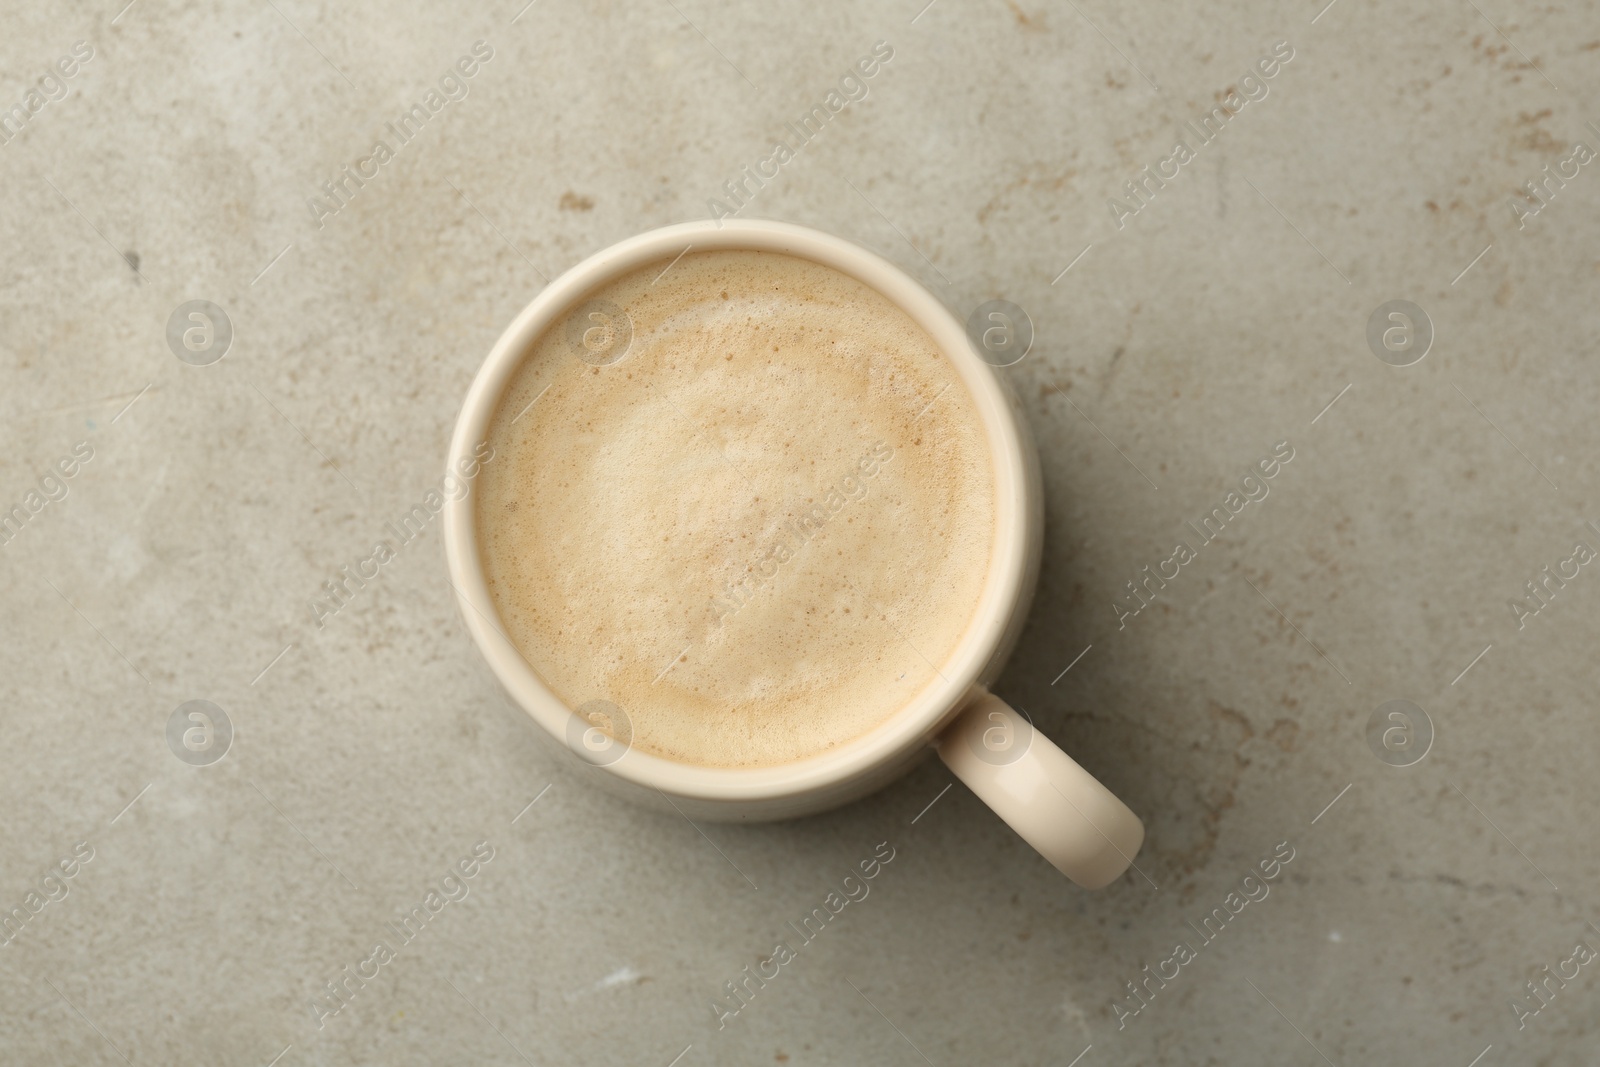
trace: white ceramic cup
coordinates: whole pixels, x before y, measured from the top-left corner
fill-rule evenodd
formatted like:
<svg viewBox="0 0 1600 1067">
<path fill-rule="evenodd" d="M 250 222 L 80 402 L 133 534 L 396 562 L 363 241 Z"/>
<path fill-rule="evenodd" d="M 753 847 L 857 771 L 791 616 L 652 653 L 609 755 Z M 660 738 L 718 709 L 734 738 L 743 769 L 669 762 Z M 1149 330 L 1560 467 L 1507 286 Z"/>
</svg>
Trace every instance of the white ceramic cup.
<svg viewBox="0 0 1600 1067">
<path fill-rule="evenodd" d="M 835 807 L 879 788 L 903 773 L 932 746 L 955 774 L 1056 867 L 1083 888 L 1101 888 L 1125 872 L 1143 841 L 1143 824 L 1125 805 L 1018 713 L 988 691 L 1019 637 L 1035 587 L 1042 541 L 1042 489 L 1034 443 L 1023 416 L 1000 376 L 975 352 L 962 324 L 921 285 L 891 263 L 849 242 L 806 228 L 761 219 L 671 225 L 624 240 L 582 261 L 540 292 L 498 339 L 468 391 L 451 441 L 448 470 L 459 471 L 485 439 L 505 389 L 534 341 L 597 288 L 644 265 L 670 261 L 685 250 L 748 249 L 805 257 L 853 277 L 894 302 L 933 339 L 973 397 L 986 430 L 994 466 L 997 514 L 989 576 L 972 622 L 933 684 L 875 729 L 824 754 L 771 767 L 737 769 L 679 763 L 622 745 L 580 718 L 535 673 L 505 633 L 488 590 L 476 538 L 475 489 L 446 504 L 443 524 L 448 567 L 469 630 L 503 686 L 541 727 L 596 768 L 596 780 L 643 802 L 705 820 L 748 821 L 795 817 Z"/>
</svg>

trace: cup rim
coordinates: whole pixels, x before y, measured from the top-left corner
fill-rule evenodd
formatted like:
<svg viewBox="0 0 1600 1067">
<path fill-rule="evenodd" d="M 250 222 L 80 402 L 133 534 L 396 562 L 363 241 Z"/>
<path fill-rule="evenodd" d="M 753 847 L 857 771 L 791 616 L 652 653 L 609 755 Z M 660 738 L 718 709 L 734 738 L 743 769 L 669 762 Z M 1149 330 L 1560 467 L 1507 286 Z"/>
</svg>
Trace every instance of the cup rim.
<svg viewBox="0 0 1600 1067">
<path fill-rule="evenodd" d="M 774 220 L 727 220 L 675 224 L 637 234 L 586 257 L 540 291 L 497 339 L 471 383 L 456 422 L 445 465 L 453 473 L 484 440 L 511 378 L 534 343 L 571 307 L 616 277 L 690 249 L 705 251 L 740 249 L 788 254 L 836 269 L 884 295 L 926 332 L 957 371 L 979 411 L 994 464 L 996 510 L 989 574 L 971 622 L 932 682 L 875 728 L 827 752 L 770 767 L 730 768 L 683 763 L 631 748 L 602 768 L 629 782 L 680 797 L 713 801 L 757 801 L 789 798 L 839 786 L 865 775 L 929 743 L 962 706 L 1003 639 L 1007 624 L 1021 599 L 1026 576 L 1027 480 L 1023 441 L 1015 415 L 991 367 L 975 353 L 962 323 L 925 287 L 900 268 L 861 246 L 820 231 Z M 447 565 L 459 607 L 471 635 L 496 676 L 517 704 L 557 741 L 566 744 L 569 725 L 577 717 L 528 664 L 504 630 L 487 586 L 478 546 L 476 523 L 477 479 L 467 479 L 468 491 L 458 499 L 447 499 L 442 516 Z"/>
</svg>

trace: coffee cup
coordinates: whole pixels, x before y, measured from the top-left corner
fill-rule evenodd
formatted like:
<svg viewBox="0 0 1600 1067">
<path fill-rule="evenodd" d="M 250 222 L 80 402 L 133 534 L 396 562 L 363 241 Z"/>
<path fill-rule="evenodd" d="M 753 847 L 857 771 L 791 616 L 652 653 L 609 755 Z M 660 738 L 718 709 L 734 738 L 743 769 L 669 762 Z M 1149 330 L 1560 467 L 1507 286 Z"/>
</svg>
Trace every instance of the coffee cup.
<svg viewBox="0 0 1600 1067">
<path fill-rule="evenodd" d="M 734 251 L 775 254 L 827 267 L 879 295 L 925 333 L 970 398 L 992 468 L 993 534 L 971 617 L 927 684 L 870 730 L 816 754 L 762 766 L 711 766 L 674 758 L 632 744 L 628 711 L 602 698 L 568 704 L 512 639 L 491 586 L 481 536 L 480 479 L 445 504 L 443 523 L 447 564 L 466 626 L 500 683 L 543 732 L 592 766 L 597 783 L 643 803 L 707 821 L 761 821 L 805 816 L 850 802 L 886 785 L 934 748 L 953 773 L 1064 875 L 1085 888 L 1101 888 L 1127 871 L 1143 840 L 1143 824 L 1124 803 L 990 690 L 1020 636 L 1036 584 L 1043 534 L 1042 485 L 1032 435 L 1005 381 L 974 348 L 965 328 L 930 292 L 899 268 L 850 242 L 807 228 L 762 219 L 668 226 L 621 241 L 576 265 L 541 291 L 499 337 L 468 390 L 450 445 L 447 467 L 453 473 L 477 469 L 508 391 L 533 347 L 554 330 L 571 330 L 575 308 L 582 312 L 574 343 L 591 345 L 577 353 L 596 375 L 626 354 L 614 347 L 628 328 L 594 298 L 605 285 L 655 264 L 669 271 L 682 255 Z M 517 417 L 538 418 L 533 403 Z"/>
</svg>

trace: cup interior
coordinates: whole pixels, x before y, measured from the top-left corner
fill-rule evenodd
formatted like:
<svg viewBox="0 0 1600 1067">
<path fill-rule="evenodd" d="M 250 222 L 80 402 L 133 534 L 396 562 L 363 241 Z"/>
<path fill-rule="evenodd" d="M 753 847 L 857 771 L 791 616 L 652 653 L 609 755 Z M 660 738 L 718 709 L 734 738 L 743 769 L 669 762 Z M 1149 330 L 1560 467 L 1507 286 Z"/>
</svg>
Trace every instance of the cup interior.
<svg viewBox="0 0 1600 1067">
<path fill-rule="evenodd" d="M 732 768 L 681 763 L 633 748 L 603 761 L 604 769 L 628 781 L 681 797 L 710 801 L 765 801 L 836 788 L 932 741 L 943 725 L 958 711 L 1001 642 L 1011 617 L 1025 599 L 1028 486 L 1022 439 L 1016 417 L 990 366 L 975 354 L 962 324 L 925 288 L 895 265 L 849 242 L 803 227 L 761 220 L 725 220 L 672 226 L 644 233 L 603 250 L 576 265 L 541 291 L 499 338 L 470 386 L 453 434 L 447 464 L 452 471 L 486 439 L 501 398 L 525 356 L 547 329 L 598 288 L 649 263 L 669 260 L 688 249 L 703 251 L 736 249 L 772 252 L 812 260 L 858 280 L 900 307 L 927 334 L 956 369 L 974 401 L 986 432 L 995 478 L 995 527 L 987 578 L 974 617 L 933 683 L 874 729 L 823 754 L 773 766 Z M 524 710 L 557 740 L 571 747 L 575 724 L 587 726 L 539 677 L 506 634 L 488 588 L 478 548 L 475 483 L 465 495 L 446 502 L 443 526 L 447 563 L 468 629 L 501 683 Z"/>
</svg>

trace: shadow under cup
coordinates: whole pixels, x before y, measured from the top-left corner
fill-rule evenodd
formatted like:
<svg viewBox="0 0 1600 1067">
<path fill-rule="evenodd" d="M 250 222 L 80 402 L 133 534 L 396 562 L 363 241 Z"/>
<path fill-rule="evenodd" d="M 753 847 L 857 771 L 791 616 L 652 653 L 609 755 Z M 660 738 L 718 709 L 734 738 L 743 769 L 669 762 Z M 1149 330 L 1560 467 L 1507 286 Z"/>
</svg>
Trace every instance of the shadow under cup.
<svg viewBox="0 0 1600 1067">
<path fill-rule="evenodd" d="M 676 762 L 633 747 L 627 712 L 603 699 L 568 708 L 530 666 L 506 633 L 486 580 L 478 539 L 475 479 L 461 498 L 446 500 L 443 521 L 447 562 L 466 625 L 502 685 L 549 737 L 599 771 L 592 776 L 605 788 L 654 807 L 712 820 L 758 820 L 794 817 L 832 808 L 884 786 L 927 753 L 940 732 L 997 675 L 1018 639 L 1036 579 L 1042 536 L 1042 495 L 1034 444 L 1011 394 L 990 366 L 973 351 L 965 329 L 936 298 L 899 268 L 849 242 L 799 226 L 756 220 L 727 220 L 721 223 L 692 223 L 650 231 L 603 250 L 569 270 L 535 297 L 499 338 L 468 390 L 451 442 L 447 468 L 453 475 L 473 464 L 523 360 L 550 328 L 575 323 L 591 333 L 574 338 L 597 367 L 620 355 L 615 332 L 628 326 L 602 307 L 588 308 L 597 290 L 651 263 L 666 263 L 688 251 L 746 250 L 781 254 L 815 262 L 855 279 L 896 305 L 927 334 L 957 372 L 979 416 L 992 463 L 995 525 L 987 573 L 974 616 L 932 683 L 874 728 L 819 755 L 771 766 L 730 768 Z"/>
</svg>

